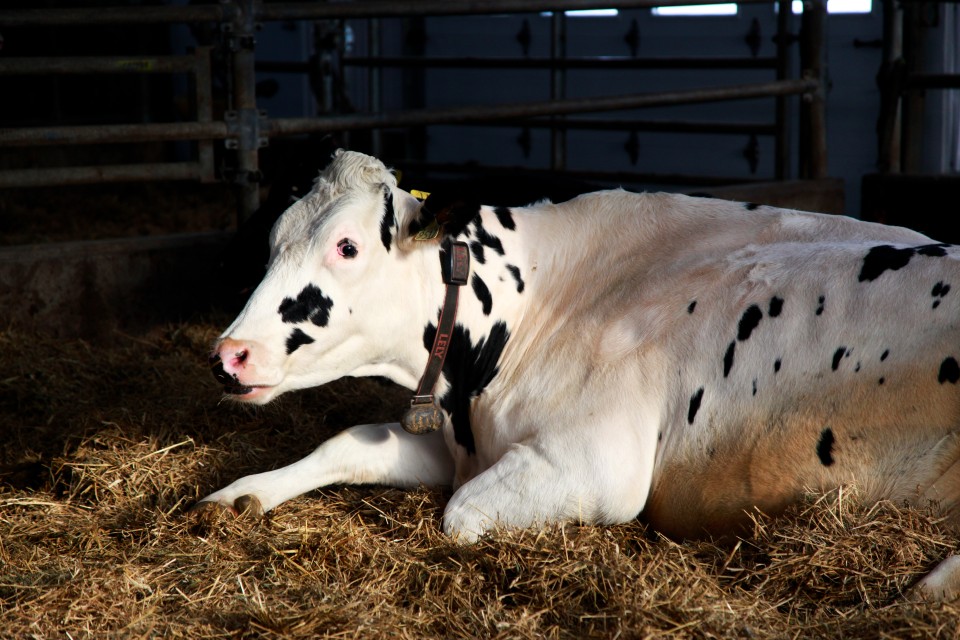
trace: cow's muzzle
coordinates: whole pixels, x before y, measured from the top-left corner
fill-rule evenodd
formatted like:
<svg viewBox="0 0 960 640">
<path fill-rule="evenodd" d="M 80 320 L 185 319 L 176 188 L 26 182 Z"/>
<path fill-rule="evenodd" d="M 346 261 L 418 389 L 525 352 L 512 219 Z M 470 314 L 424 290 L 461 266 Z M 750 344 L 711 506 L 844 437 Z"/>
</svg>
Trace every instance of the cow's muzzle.
<svg viewBox="0 0 960 640">
<path fill-rule="evenodd" d="M 214 353 L 209 357 L 209 361 L 213 375 L 217 381 L 223 385 L 225 393 L 233 395 L 244 395 L 252 391 L 252 387 L 241 384 L 236 374 L 231 374 L 225 371 L 222 360 L 219 353 Z"/>
</svg>

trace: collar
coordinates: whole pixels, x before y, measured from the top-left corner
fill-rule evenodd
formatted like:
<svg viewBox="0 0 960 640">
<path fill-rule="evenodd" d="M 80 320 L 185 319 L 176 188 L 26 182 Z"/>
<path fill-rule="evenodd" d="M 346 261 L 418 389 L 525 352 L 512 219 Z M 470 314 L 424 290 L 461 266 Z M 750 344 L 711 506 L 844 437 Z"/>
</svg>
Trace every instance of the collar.
<svg viewBox="0 0 960 640">
<path fill-rule="evenodd" d="M 433 394 L 434 389 L 441 373 L 451 338 L 456 318 L 460 287 L 466 284 L 469 275 L 470 257 L 467 245 L 462 242 L 452 242 L 449 251 L 440 251 L 441 271 L 446 288 L 435 337 L 425 369 L 417 389 L 411 401 L 411 407 L 404 415 L 401 421 L 403 428 L 411 434 L 426 434 L 437 430 L 444 423 L 444 416 Z"/>
</svg>

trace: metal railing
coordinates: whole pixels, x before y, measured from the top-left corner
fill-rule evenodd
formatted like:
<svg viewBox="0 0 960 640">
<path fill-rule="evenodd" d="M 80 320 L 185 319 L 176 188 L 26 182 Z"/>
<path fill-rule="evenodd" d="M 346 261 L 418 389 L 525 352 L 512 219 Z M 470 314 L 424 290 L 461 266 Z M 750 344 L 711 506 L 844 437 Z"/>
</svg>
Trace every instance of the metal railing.
<svg viewBox="0 0 960 640">
<path fill-rule="evenodd" d="M 0 187 L 164 179 L 213 180 L 213 142 L 221 140 L 234 155 L 240 219 L 245 219 L 259 207 L 259 150 L 269 138 L 297 134 L 449 124 L 515 123 L 552 129 L 554 169 L 563 165 L 565 131 L 571 128 L 605 128 L 617 126 L 617 121 L 566 120 L 567 115 L 750 98 L 776 98 L 775 123 L 738 124 L 673 122 L 674 131 L 742 131 L 746 126 L 776 138 L 775 175 L 787 178 L 788 148 L 786 97 L 802 94 L 799 148 L 799 177 L 816 179 L 826 176 L 826 142 L 822 74 L 825 0 L 807 0 L 800 32 L 801 78 L 788 78 L 788 32 L 789 0 L 776 0 L 779 6 L 777 55 L 773 58 L 702 60 L 586 60 L 566 58 L 562 49 L 554 48 L 552 60 L 522 63 L 552 70 L 551 100 L 479 107 L 424 109 L 390 113 L 375 108 L 373 113 L 271 119 L 259 110 L 255 90 L 255 30 L 261 21 L 308 20 L 503 13 L 546 11 L 557 7 L 557 0 L 374 0 L 328 3 L 265 3 L 261 0 L 224 0 L 218 5 L 148 7 L 111 7 L 28 10 L 0 10 L 0 27 L 220 22 L 230 60 L 232 94 L 222 120 L 213 119 L 209 47 L 199 48 L 194 56 L 90 58 L 0 58 L 0 76 L 48 73 L 188 73 L 195 79 L 196 121 L 188 122 L 13 128 L 0 128 L 0 147 L 182 140 L 197 141 L 199 150 L 197 161 L 123 166 L 75 167 L 0 171 Z M 579 99 L 563 98 L 564 72 L 568 68 L 602 66 L 632 68 L 655 65 L 771 68 L 777 73 L 774 81 L 727 87 Z M 389 66 L 458 65 L 493 66 L 501 61 L 432 60 L 379 57 L 374 48 L 373 57 L 341 59 L 343 63 L 379 70 Z M 714 0 L 564 0 L 564 10 L 611 7 L 636 8 L 706 4 Z M 554 38 L 563 41 L 563 12 L 554 13 Z M 628 130 L 654 125 L 635 120 L 619 122 Z M 743 0 L 747 3 L 767 3 L 771 0 Z"/>
</svg>

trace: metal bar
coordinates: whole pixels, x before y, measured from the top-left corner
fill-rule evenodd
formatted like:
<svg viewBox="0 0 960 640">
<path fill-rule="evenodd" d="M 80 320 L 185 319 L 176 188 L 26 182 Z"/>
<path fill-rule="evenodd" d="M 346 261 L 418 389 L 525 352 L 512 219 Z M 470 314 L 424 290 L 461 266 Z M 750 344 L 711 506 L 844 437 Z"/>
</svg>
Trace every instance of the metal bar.
<svg viewBox="0 0 960 640">
<path fill-rule="evenodd" d="M 318 19 L 418 16 L 469 15 L 550 11 L 558 8 L 557 0 L 365 0 L 361 2 L 313 2 L 257 4 L 253 18 L 257 21 L 313 20 Z M 72 26 L 174 23 L 225 22 L 234 20 L 239 10 L 235 0 L 212 5 L 21 9 L 0 11 L 0 27 L 39 26 Z M 660 6 L 679 6 L 711 4 L 717 0 L 619 0 L 612 2 L 601 0 L 563 0 L 563 10 L 570 10 L 618 7 L 623 8 L 650 8 Z M 740 4 L 767 4 L 770 0 L 740 0 Z"/>
<path fill-rule="evenodd" d="M 265 21 L 305 19 L 391 17 L 467 15 L 553 11 L 561 7 L 565 11 L 573 10 L 607 8 L 649 8 L 661 6 L 679 6 L 711 4 L 717 0 L 594 0 L 565 0 L 562 4 L 554 0 L 366 0 L 362 2 L 296 3 L 272 3 L 263 5 L 258 18 Z M 770 0 L 742 0 L 740 4 L 768 4 Z"/>
<path fill-rule="evenodd" d="M 703 122 L 621 119 L 597 119 L 575 118 L 558 122 L 536 119 L 523 119 L 488 122 L 482 121 L 463 123 L 457 126 L 492 126 L 546 128 L 559 128 L 570 130 L 632 131 L 683 133 L 736 134 L 778 135 L 777 123 L 750 122 Z"/>
<path fill-rule="evenodd" d="M 748 58 L 732 57 L 646 58 L 631 58 L 616 56 L 602 56 L 587 58 L 565 58 L 560 60 L 502 57 L 429 58 L 401 57 L 348 57 L 343 59 L 342 64 L 363 67 L 417 68 L 502 69 L 601 69 L 605 70 L 662 69 L 771 69 L 777 68 L 777 58 L 771 57 Z M 273 70 L 294 71 L 291 66 Z"/>
<path fill-rule="evenodd" d="M 7 170 L 0 171 L 0 188 L 29 187 L 56 185 L 69 185 L 167 180 L 201 180 L 205 170 L 200 164 L 192 162 L 181 163 L 169 163 L 97 166 Z"/>
<path fill-rule="evenodd" d="M 230 134 L 225 122 L 183 122 L 181 123 L 158 123 L 103 125 L 0 129 L 0 147 L 13 146 L 38 146 L 68 144 L 98 144 L 157 141 L 226 139 Z"/>
<path fill-rule="evenodd" d="M 51 74 L 133 73 L 139 74 L 148 73 L 184 73 L 194 71 L 195 59 L 191 56 L 144 56 L 98 57 L 90 56 L 73 58 L 57 57 L 29 57 L 0 59 L 0 76 Z"/>
<path fill-rule="evenodd" d="M 309 62 L 279 61 L 256 61 L 255 68 L 257 72 L 282 73 L 296 73 L 303 74 L 311 72 L 315 66 Z"/>
<path fill-rule="evenodd" d="M 268 120 L 264 125 L 264 132 L 272 136 L 334 130 L 352 130 L 435 124 L 451 124 L 548 127 L 556 126 L 569 129 L 625 130 L 718 133 L 756 133 L 769 135 L 773 133 L 773 125 L 762 123 L 689 123 L 674 121 L 600 120 L 574 119 L 555 125 L 545 121 L 515 119 L 514 109 L 525 105 L 504 105 L 512 114 L 498 120 L 499 107 L 472 107 L 453 109 L 423 110 L 399 114 L 401 120 L 394 119 L 388 114 L 337 116 L 322 118 Z M 233 135 L 225 122 L 200 122 L 103 125 L 0 129 L 0 147 L 43 146 L 47 145 L 129 143 L 156 141 L 205 141 L 225 139 Z M 463 120 L 450 119 L 462 109 L 467 112 Z M 310 122 L 319 122 L 315 128 L 303 127 Z M 659 106 L 654 101 L 639 106 Z M 554 103 L 531 103 L 533 107 Z M 735 99 L 740 96 L 732 96 L 724 99 Z"/>
<path fill-rule="evenodd" d="M 77 26 L 81 27 L 93 25 L 177 23 L 194 22 L 220 22 L 232 18 L 233 6 L 227 3 L 213 5 L 112 7 L 80 8 L 53 8 L 6 10 L 0 11 L 0 26 L 9 27 L 36 26 Z"/>
<path fill-rule="evenodd" d="M 568 99 L 557 101 L 507 104 L 488 107 L 461 107 L 419 110 L 395 113 L 350 115 L 315 118 L 293 118 L 268 121 L 264 130 L 271 136 L 319 132 L 414 126 L 436 124 L 459 124 L 487 120 L 572 114 L 576 113 L 624 110 L 660 106 L 793 95 L 817 91 L 819 82 L 811 80 L 790 80 L 785 81 L 702 89 L 608 97 Z"/>
<path fill-rule="evenodd" d="M 708 176 L 684 174 L 613 172 L 582 170 L 567 170 L 555 171 L 551 169 L 533 169 L 526 167 L 484 166 L 482 172 L 486 175 L 545 175 L 556 178 L 571 178 L 575 179 L 632 185 L 655 183 L 706 186 L 768 182 L 770 179 L 738 176 Z M 416 161 L 395 161 L 395 166 L 403 166 L 407 170 L 417 170 L 434 172 L 461 173 L 468 175 L 475 175 L 479 168 L 473 164 L 455 164 L 423 163 Z"/>
<path fill-rule="evenodd" d="M 507 120 L 508 125 L 518 124 L 517 118 L 618 110 L 670 105 L 791 95 L 815 91 L 819 84 L 808 80 L 789 80 L 760 84 L 658 93 L 502 105 L 487 107 L 462 107 L 420 110 L 390 114 L 370 114 L 269 120 L 263 126 L 263 133 L 273 136 L 336 130 L 352 130 L 437 124 L 481 123 L 492 120 Z M 0 147 L 36 145 L 116 143 L 174 140 L 213 140 L 230 138 L 233 134 L 225 122 L 183 122 L 179 123 L 159 123 L 0 129 Z M 602 120 L 583 125 L 572 119 L 569 128 L 605 128 L 640 127 L 644 125 L 635 121 L 612 121 L 608 126 Z M 703 126 L 731 127 L 730 132 L 741 131 L 738 127 L 760 128 L 764 125 L 732 123 L 725 125 L 719 124 Z M 664 124 L 653 122 L 649 127 L 667 126 L 679 128 L 680 124 Z M 690 130 L 697 130 L 697 124 L 690 124 Z"/>
<path fill-rule="evenodd" d="M 911 90 L 938 89 L 956 89 L 960 88 L 960 75 L 952 74 L 925 74 L 915 73 L 907 76 L 906 81 L 906 89 Z"/>
</svg>

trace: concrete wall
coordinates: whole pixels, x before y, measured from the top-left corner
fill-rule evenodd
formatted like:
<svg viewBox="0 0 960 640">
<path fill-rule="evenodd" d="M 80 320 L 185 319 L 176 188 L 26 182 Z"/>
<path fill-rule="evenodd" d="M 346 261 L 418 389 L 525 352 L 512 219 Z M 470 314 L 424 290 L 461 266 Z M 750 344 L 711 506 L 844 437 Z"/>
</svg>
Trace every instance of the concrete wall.
<svg viewBox="0 0 960 640">
<path fill-rule="evenodd" d="M 95 338 L 106 337 L 116 330 L 127 330 L 159 322 L 178 320 L 212 308 L 218 300 L 217 276 L 221 257 L 232 235 L 227 233 L 205 233 L 11 247 L 0 249 L 0 324 L 33 327 L 56 336 Z"/>
</svg>

